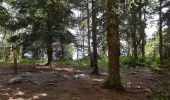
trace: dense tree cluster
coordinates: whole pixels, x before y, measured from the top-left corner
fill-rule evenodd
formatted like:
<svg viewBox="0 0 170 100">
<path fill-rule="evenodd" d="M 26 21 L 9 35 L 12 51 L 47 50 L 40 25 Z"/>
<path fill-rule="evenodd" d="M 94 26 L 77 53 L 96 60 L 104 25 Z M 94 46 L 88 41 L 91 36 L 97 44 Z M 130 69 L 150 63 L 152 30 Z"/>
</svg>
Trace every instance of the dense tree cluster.
<svg viewBox="0 0 170 100">
<path fill-rule="evenodd" d="M 92 74 L 99 74 L 98 65 L 98 58 L 102 55 L 106 56 L 108 60 L 108 70 L 109 76 L 106 85 L 107 88 L 111 88 L 122 89 L 119 71 L 120 65 L 119 56 L 128 56 L 133 63 L 133 66 L 136 66 L 142 56 L 142 64 L 145 60 L 145 57 L 150 56 L 160 57 L 160 64 L 169 63 L 170 55 L 170 2 L 167 0 L 97 0 L 4 0 L 0 0 L 0 17 L 1 35 L 0 59 L 6 61 L 11 60 L 10 53 L 10 49 L 15 49 L 18 53 L 18 59 L 27 58 L 36 59 L 42 59 L 46 58 L 48 62 L 44 65 L 51 65 L 52 61 L 59 60 L 73 60 L 72 57 L 73 56 L 71 52 L 77 54 L 77 59 L 84 58 L 88 56 L 90 60 L 90 66 L 88 66 L 92 68 Z M 158 22 L 159 28 L 151 38 L 147 38 L 147 33 L 146 29 L 149 23 L 149 20 L 155 19 L 153 15 L 159 16 L 159 19 L 155 22 Z M 15 60 L 17 59 L 16 55 Z"/>
</svg>

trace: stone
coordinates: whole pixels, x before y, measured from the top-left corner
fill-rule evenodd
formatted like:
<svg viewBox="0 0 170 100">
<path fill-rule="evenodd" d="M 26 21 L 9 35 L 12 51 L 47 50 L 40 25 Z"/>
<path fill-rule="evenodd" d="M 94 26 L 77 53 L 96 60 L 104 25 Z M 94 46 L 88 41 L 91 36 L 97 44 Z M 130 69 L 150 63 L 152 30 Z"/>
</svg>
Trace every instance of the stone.
<svg viewBox="0 0 170 100">
<path fill-rule="evenodd" d="M 30 72 L 25 72 L 20 76 L 23 77 L 28 77 L 32 75 L 32 73 Z"/>
<path fill-rule="evenodd" d="M 87 78 L 88 76 L 89 75 L 81 74 L 77 74 L 73 76 L 74 79 L 83 78 Z"/>
<path fill-rule="evenodd" d="M 22 83 L 22 78 L 20 77 L 16 77 L 11 79 L 8 81 L 8 84 L 13 84 Z"/>
</svg>

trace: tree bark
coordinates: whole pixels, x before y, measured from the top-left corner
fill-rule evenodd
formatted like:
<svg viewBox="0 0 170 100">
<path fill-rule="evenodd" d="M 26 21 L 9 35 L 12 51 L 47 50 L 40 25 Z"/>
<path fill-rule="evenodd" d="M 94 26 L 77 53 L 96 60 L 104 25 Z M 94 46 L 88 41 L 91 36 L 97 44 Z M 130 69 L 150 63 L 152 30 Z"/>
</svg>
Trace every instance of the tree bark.
<svg viewBox="0 0 170 100">
<path fill-rule="evenodd" d="M 32 54 L 32 58 L 36 59 L 39 58 L 38 49 L 36 47 L 34 50 L 33 48 Z"/>
<path fill-rule="evenodd" d="M 107 0 L 107 34 L 108 50 L 108 78 L 105 84 L 105 87 L 109 89 L 122 90 L 123 90 L 123 88 L 121 84 L 120 73 L 120 66 L 119 62 L 120 50 L 120 43 L 119 36 L 118 25 L 119 27 L 118 22 L 118 15 L 116 11 L 118 8 L 118 0 Z"/>
<path fill-rule="evenodd" d="M 168 52 L 167 57 L 168 55 L 168 60 L 170 60 L 170 27 L 169 25 L 168 36 L 168 40 L 169 38 L 168 43 L 168 51 L 167 49 Z"/>
<path fill-rule="evenodd" d="M 145 12 L 146 10 L 146 6 L 145 8 L 146 4 L 146 0 L 144 5 L 142 2 L 142 0 L 140 0 L 139 3 L 139 17 L 140 23 L 140 27 L 139 31 L 141 40 L 140 48 L 142 57 L 144 58 L 145 56 L 145 46 L 146 42 L 145 37 L 146 37 L 145 30 L 145 26 L 146 20 L 145 22 L 146 18 Z M 142 13 L 142 9 L 144 6 L 144 13 Z M 142 16 L 144 16 L 144 19 L 142 19 Z"/>
<path fill-rule="evenodd" d="M 53 54 L 52 41 L 50 39 L 47 44 L 47 52 L 48 60 L 46 64 L 44 65 L 47 66 L 51 66 L 51 65 L 53 58 L 52 56 Z"/>
<path fill-rule="evenodd" d="M 13 60 L 14 66 L 13 64 L 14 68 L 14 74 L 17 74 L 18 73 L 17 68 L 17 50 L 15 46 L 12 46 L 13 56 Z"/>
<path fill-rule="evenodd" d="M 162 49 L 163 45 L 162 36 L 162 21 L 163 23 L 162 18 L 162 0 L 160 0 L 159 8 L 160 6 L 159 11 L 159 51 L 160 59 L 160 63 L 163 64 L 163 56 Z"/>
<path fill-rule="evenodd" d="M 137 50 L 137 45 L 136 41 L 137 41 L 136 33 L 137 25 L 136 24 L 137 18 L 136 14 L 133 10 L 132 13 L 132 54 L 134 59 L 136 59 L 138 57 Z"/>
<path fill-rule="evenodd" d="M 92 64 L 92 56 L 91 53 L 92 55 L 91 50 L 91 44 L 90 40 L 91 38 L 90 25 L 90 17 L 89 4 L 89 0 L 87 0 L 87 21 L 88 31 L 87 29 L 88 33 L 88 55 L 90 59 L 90 65 L 91 69 L 93 65 Z"/>
<path fill-rule="evenodd" d="M 92 1 L 92 32 L 93 46 L 93 69 L 92 74 L 99 74 L 98 70 L 97 57 L 97 39 L 96 26 L 96 11 L 95 2 L 97 1 L 93 0 Z"/>
<path fill-rule="evenodd" d="M 26 49 L 26 45 L 24 44 L 23 43 L 22 48 L 21 58 L 25 58 Z"/>
<path fill-rule="evenodd" d="M 85 56 L 85 35 L 83 31 L 82 33 L 82 53 L 83 59 Z"/>
<path fill-rule="evenodd" d="M 63 60 L 64 58 L 64 50 L 65 52 L 64 47 L 64 41 L 62 36 L 60 42 L 61 40 L 61 55 L 60 60 Z"/>
</svg>

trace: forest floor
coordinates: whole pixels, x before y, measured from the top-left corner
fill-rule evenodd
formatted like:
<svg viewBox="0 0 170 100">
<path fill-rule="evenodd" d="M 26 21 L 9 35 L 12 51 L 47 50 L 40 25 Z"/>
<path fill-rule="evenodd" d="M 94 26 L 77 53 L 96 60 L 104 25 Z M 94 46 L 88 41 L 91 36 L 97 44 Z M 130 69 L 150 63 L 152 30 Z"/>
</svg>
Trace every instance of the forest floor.
<svg viewBox="0 0 170 100">
<path fill-rule="evenodd" d="M 169 94 L 168 87 L 170 84 L 170 80 L 167 79 L 170 78 L 170 73 L 160 73 L 151 71 L 149 68 L 141 67 L 143 68 L 138 68 L 132 71 L 126 68 L 121 68 L 121 72 L 122 82 L 124 86 L 126 91 L 122 92 L 116 92 L 112 90 L 103 89 L 102 86 L 107 77 L 107 71 L 103 70 L 101 71 L 99 76 L 88 74 L 90 73 L 89 69 L 73 67 L 74 66 L 53 66 L 51 67 L 35 65 L 28 64 L 19 66 L 18 75 L 14 75 L 12 69 L 12 65 L 0 65 L 0 100 L 164 100 L 168 100 Z M 163 99 L 154 99 L 155 96 L 160 97 L 168 97 Z"/>
</svg>

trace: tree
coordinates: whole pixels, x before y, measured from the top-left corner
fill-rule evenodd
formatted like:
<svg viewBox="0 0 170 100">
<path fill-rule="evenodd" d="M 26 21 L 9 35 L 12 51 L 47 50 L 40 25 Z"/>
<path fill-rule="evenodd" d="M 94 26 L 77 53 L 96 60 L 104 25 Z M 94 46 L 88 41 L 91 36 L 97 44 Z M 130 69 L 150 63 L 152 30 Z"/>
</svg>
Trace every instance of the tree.
<svg viewBox="0 0 170 100">
<path fill-rule="evenodd" d="M 93 67 L 92 62 L 92 57 L 91 53 L 92 55 L 91 50 L 91 40 L 90 42 L 91 37 L 90 24 L 90 13 L 89 4 L 89 0 L 86 1 L 87 5 L 86 3 L 87 15 L 87 27 L 88 31 L 87 29 L 88 42 L 88 55 L 90 58 L 90 67 L 92 68 Z"/>
<path fill-rule="evenodd" d="M 12 26 L 13 30 L 17 31 L 22 29 L 24 28 L 28 30 L 29 30 L 29 32 L 25 32 L 26 35 L 22 37 L 20 42 L 22 42 L 20 45 L 26 46 L 23 48 L 25 49 L 29 47 L 33 47 L 33 55 L 35 54 L 36 56 L 37 49 L 44 48 L 42 47 L 46 48 L 46 51 L 48 60 L 46 64 L 44 65 L 50 65 L 53 59 L 53 45 L 57 40 L 58 42 L 59 37 L 65 37 L 65 33 L 67 32 L 68 21 L 71 11 L 68 5 L 69 1 L 65 0 L 33 0 L 35 1 L 30 0 L 22 1 L 24 0 L 11 1 L 9 0 L 9 2 L 13 8 L 13 9 L 17 10 L 16 15 L 15 17 L 14 15 L 10 24 L 10 21 L 8 27 Z M 39 45 L 34 45 L 34 44 L 40 40 Z M 29 40 L 29 43 L 25 43 L 28 42 Z M 29 45 L 24 45 L 27 44 Z"/>
<path fill-rule="evenodd" d="M 15 46 L 13 44 L 12 48 L 13 56 L 13 60 L 14 66 L 13 64 L 14 70 L 14 74 L 17 74 L 18 73 L 17 69 L 18 71 L 17 66 L 17 50 Z"/>
<path fill-rule="evenodd" d="M 159 53 L 160 59 L 160 63 L 163 64 L 163 55 L 162 52 L 163 54 L 162 49 L 163 45 L 162 34 L 162 22 L 163 24 L 162 17 L 162 4 L 163 0 L 160 0 L 159 3 Z"/>
<path fill-rule="evenodd" d="M 119 31 L 118 30 L 119 26 L 118 19 L 118 11 L 117 13 L 118 7 L 118 0 L 107 0 L 107 34 L 108 50 L 108 78 L 105 84 L 105 87 L 109 89 L 122 90 L 123 88 L 121 84 L 120 73 L 120 66 L 119 62 L 120 50 Z"/>
<path fill-rule="evenodd" d="M 92 74 L 99 74 L 98 70 L 97 57 L 97 35 L 96 31 L 97 33 L 96 28 L 96 0 L 92 0 L 92 36 L 93 44 L 92 42 L 93 47 L 93 51 L 92 55 L 93 55 L 92 59 L 93 63 L 92 66 L 93 64 L 93 69 Z"/>
<path fill-rule="evenodd" d="M 162 7 L 165 8 L 167 8 L 167 10 L 162 16 L 163 22 L 165 22 L 165 26 L 166 24 L 167 28 L 165 28 L 165 33 L 166 33 L 164 37 L 165 37 L 164 43 L 165 43 L 164 47 L 165 45 L 165 51 L 164 56 L 165 54 L 165 58 L 167 61 L 168 63 L 170 59 L 170 1 L 167 1 L 167 3 L 166 1 Z"/>
</svg>

